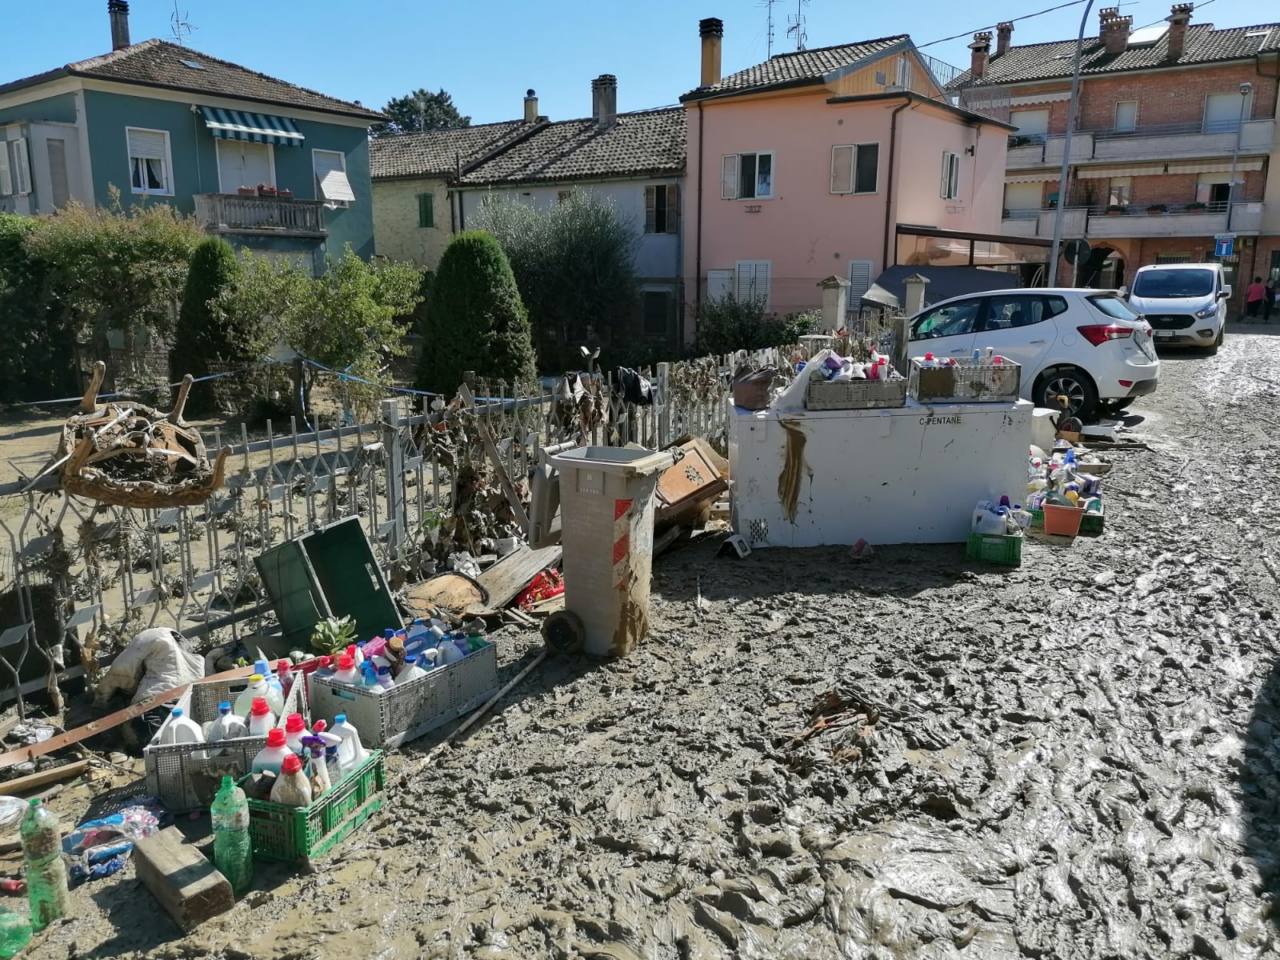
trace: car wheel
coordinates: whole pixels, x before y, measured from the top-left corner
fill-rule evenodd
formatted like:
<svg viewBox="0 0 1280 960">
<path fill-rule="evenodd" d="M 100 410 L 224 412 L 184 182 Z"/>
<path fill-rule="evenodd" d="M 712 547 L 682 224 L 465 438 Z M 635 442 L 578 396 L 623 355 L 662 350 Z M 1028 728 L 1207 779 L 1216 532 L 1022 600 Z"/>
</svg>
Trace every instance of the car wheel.
<svg viewBox="0 0 1280 960">
<path fill-rule="evenodd" d="M 1083 420 L 1090 418 L 1095 414 L 1098 404 L 1097 390 L 1090 377 L 1078 368 L 1072 367 L 1062 367 L 1049 370 L 1040 375 L 1034 394 L 1036 405 L 1052 409 L 1059 409 L 1056 398 L 1060 395 L 1066 395 L 1069 399 L 1069 410 L 1070 414 Z"/>
<path fill-rule="evenodd" d="M 1212 356 L 1217 354 L 1219 348 L 1223 343 L 1225 332 L 1225 326 L 1219 329 L 1219 333 L 1214 343 L 1205 349 L 1205 354 L 1208 356 Z"/>
</svg>

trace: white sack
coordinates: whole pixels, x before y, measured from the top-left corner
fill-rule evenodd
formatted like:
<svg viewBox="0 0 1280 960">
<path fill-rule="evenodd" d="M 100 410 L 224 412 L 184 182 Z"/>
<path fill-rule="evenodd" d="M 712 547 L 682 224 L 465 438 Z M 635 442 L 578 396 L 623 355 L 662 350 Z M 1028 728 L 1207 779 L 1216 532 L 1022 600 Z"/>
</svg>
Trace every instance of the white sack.
<svg viewBox="0 0 1280 960">
<path fill-rule="evenodd" d="M 98 686 L 96 695 L 103 700 L 115 693 L 134 691 L 131 703 L 138 703 L 170 689 L 202 679 L 204 675 L 204 658 L 181 648 L 181 636 L 169 628 L 150 628 L 139 633 L 111 664 Z"/>
</svg>

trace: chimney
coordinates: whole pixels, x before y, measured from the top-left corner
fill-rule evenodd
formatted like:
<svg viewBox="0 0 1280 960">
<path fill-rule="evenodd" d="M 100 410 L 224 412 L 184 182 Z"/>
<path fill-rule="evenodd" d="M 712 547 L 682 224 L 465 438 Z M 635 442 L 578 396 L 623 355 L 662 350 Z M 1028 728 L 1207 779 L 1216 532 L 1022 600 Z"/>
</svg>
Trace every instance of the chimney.
<svg viewBox="0 0 1280 960">
<path fill-rule="evenodd" d="M 524 122 L 528 123 L 532 123 L 536 122 L 538 114 L 538 100 L 535 89 L 530 88 L 527 91 L 523 101 L 524 109 Z"/>
<path fill-rule="evenodd" d="M 1184 53 L 1186 33 L 1194 7 L 1194 3 L 1176 3 L 1171 8 L 1171 13 L 1167 20 L 1169 27 L 1167 35 L 1168 40 L 1167 57 L 1168 61 L 1178 61 Z"/>
<path fill-rule="evenodd" d="M 973 35 L 973 41 L 969 46 L 972 52 L 970 73 L 972 79 L 977 80 L 983 78 L 989 59 L 991 32 L 980 32 Z"/>
<path fill-rule="evenodd" d="M 129 12 L 129 5 L 127 0 L 108 0 L 107 6 L 110 23 L 112 39 L 112 50 L 118 50 L 130 46 L 130 38 L 128 18 Z"/>
<path fill-rule="evenodd" d="M 1113 56 L 1123 53 L 1127 48 L 1132 25 L 1132 16 L 1120 16 L 1119 7 L 1109 7 L 1099 10 L 1099 24 L 1100 38 L 1108 55 Z"/>
<path fill-rule="evenodd" d="M 999 57 L 1006 53 L 1010 45 L 1011 38 L 1014 28 L 1013 22 L 1008 21 L 998 23 L 996 28 L 997 34 L 997 44 L 995 56 Z"/>
<path fill-rule="evenodd" d="M 593 115 L 597 128 L 602 129 L 612 126 L 616 121 L 617 77 L 610 74 L 603 74 L 592 81 Z"/>
<path fill-rule="evenodd" d="M 723 33 L 723 22 L 718 18 L 706 18 L 699 21 L 699 35 L 701 39 L 701 87 L 709 87 L 719 82 L 721 78 L 721 52 Z"/>
</svg>

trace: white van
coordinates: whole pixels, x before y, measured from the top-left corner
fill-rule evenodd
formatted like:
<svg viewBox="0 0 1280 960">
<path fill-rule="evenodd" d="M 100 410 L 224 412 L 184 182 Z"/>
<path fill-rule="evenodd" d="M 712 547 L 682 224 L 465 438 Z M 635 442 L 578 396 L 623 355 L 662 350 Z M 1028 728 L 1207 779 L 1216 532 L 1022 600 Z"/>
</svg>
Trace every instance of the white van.
<svg viewBox="0 0 1280 960">
<path fill-rule="evenodd" d="M 1182 263 L 1143 266 L 1135 273 L 1129 297 L 1130 308 L 1145 318 L 1152 328 L 1157 344 L 1205 347 L 1210 353 L 1215 353 L 1223 341 L 1227 312 L 1227 304 L 1233 290 L 1226 280 L 1220 263 Z"/>
</svg>

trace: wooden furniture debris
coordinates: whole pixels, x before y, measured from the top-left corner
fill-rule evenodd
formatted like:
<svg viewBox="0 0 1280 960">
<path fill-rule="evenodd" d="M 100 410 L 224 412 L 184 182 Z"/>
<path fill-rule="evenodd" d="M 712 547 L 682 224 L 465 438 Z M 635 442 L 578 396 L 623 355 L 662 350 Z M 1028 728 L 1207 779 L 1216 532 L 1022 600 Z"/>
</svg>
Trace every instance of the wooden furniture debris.
<svg viewBox="0 0 1280 960">
<path fill-rule="evenodd" d="M 175 827 L 170 827 L 135 842 L 134 858 L 136 875 L 184 932 L 190 932 L 205 920 L 228 911 L 234 906 L 234 896 L 229 882 L 195 847 L 184 843 L 182 833 Z"/>
<path fill-rule="evenodd" d="M 82 774 L 89 769 L 89 760 L 80 760 L 13 779 L 0 783 L 0 795 L 18 796 L 61 780 L 71 779 Z"/>
<path fill-rule="evenodd" d="M 487 600 L 480 604 L 474 604 L 465 611 L 468 616 L 488 616 L 496 613 L 508 605 L 542 570 L 559 564 L 563 554 L 561 546 L 555 544 L 538 550 L 533 550 L 523 545 L 481 574 L 478 582 L 488 595 Z"/>
<path fill-rule="evenodd" d="M 443 611 L 459 615 L 474 606 L 487 606 L 488 595 L 480 583 L 461 573 L 449 571 L 434 576 L 425 581 L 406 588 L 404 594 L 405 605 L 413 618 L 427 619 L 437 616 Z"/>
<path fill-rule="evenodd" d="M 679 445 L 682 456 L 660 476 L 657 487 L 654 526 L 658 533 L 671 526 L 700 528 L 708 522 L 714 504 L 728 488 L 728 463 L 702 438 L 694 438 Z"/>
</svg>

